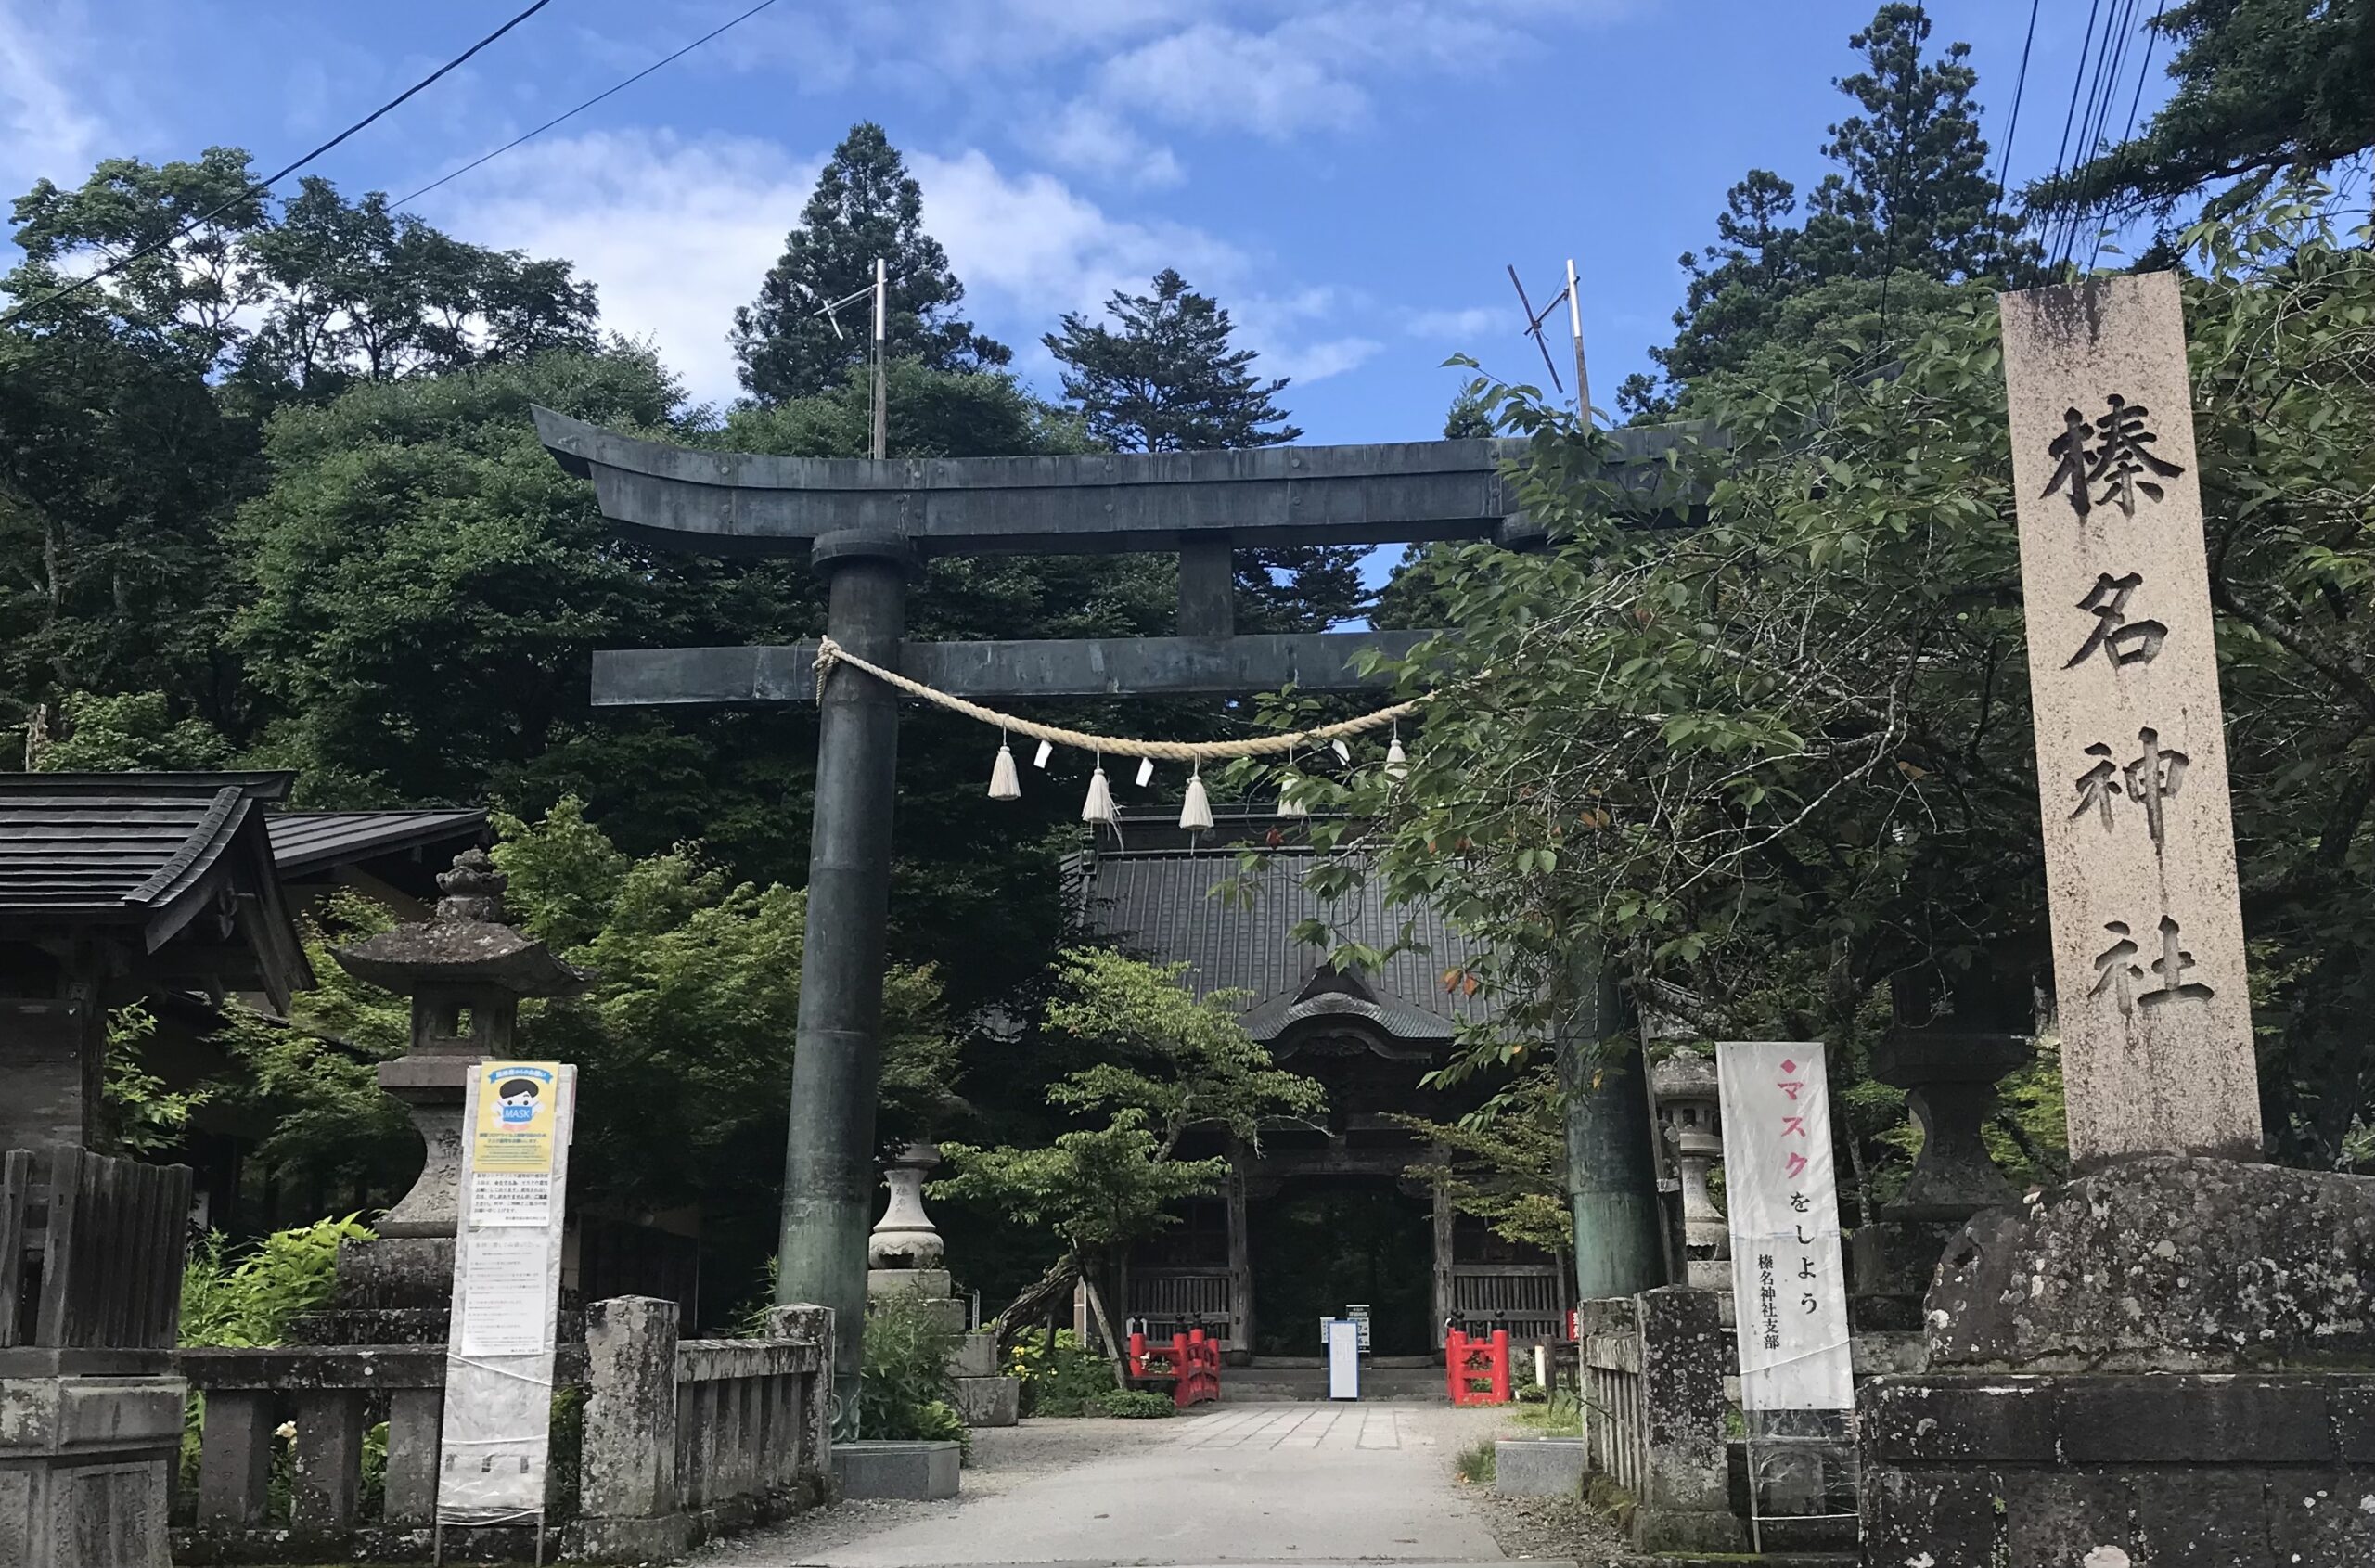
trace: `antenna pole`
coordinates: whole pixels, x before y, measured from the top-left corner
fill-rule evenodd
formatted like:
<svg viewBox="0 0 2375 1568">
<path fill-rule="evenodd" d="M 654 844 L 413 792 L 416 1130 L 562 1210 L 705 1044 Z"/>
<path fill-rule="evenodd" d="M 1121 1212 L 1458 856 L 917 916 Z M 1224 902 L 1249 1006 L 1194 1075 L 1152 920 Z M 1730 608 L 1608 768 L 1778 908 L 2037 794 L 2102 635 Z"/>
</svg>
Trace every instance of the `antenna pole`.
<svg viewBox="0 0 2375 1568">
<path fill-rule="evenodd" d="M 1566 263 L 1566 290 L 1573 348 L 1574 368 L 1578 387 L 1577 399 L 1580 418 L 1586 428 L 1592 423 L 1592 410 L 1580 313 L 1578 277 L 1574 261 L 1570 257 Z"/>
<path fill-rule="evenodd" d="M 880 461 L 887 457 L 887 262 L 879 256 L 875 262 L 872 362 L 872 456 Z"/>
</svg>

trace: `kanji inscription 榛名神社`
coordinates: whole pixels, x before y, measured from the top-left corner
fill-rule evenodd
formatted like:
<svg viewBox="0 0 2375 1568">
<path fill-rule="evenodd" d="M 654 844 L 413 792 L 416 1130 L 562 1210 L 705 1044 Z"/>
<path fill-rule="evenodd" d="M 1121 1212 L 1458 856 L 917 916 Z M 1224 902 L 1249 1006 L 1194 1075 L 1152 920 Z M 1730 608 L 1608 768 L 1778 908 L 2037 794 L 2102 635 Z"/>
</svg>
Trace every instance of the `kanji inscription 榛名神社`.
<svg viewBox="0 0 2375 1568">
<path fill-rule="evenodd" d="M 2257 1158 L 2261 1136 L 2226 758 L 2180 300 L 2174 275 L 2146 274 L 2003 295 L 2002 325 L 2059 1014 L 2073 1160 L 2082 1167 L 2129 1155 L 2162 1152 Z"/>
</svg>

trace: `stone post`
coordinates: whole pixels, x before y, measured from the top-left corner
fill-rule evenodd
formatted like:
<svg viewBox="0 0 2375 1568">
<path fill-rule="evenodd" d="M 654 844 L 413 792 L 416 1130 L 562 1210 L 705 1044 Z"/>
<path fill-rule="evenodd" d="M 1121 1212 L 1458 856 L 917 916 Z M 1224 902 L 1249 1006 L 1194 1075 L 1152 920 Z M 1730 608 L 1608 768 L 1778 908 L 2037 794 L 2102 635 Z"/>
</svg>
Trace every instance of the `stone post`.
<svg viewBox="0 0 2375 1568">
<path fill-rule="evenodd" d="M 1714 1292 L 1670 1286 L 1640 1293 L 1637 1298 L 1642 1418 L 1646 1437 L 1643 1494 L 1638 1500 L 1634 1525 L 1636 1549 L 1645 1552 L 1722 1552 L 1740 1550 L 1743 1532 L 1729 1505 L 1725 1379 L 1734 1365 L 1733 1336 L 1723 1325 L 1720 1299 Z"/>
<path fill-rule="evenodd" d="M 1683 1241 L 1687 1283 L 1693 1289 L 1722 1292 L 1731 1289 L 1729 1233 L 1725 1216 L 1715 1209 L 1709 1189 L 1710 1174 L 1722 1163 L 1723 1148 L 1717 1117 L 1720 1096 L 1714 1062 L 1695 1053 L 1678 1050 L 1653 1065 L 1650 1081 L 1666 1142 L 1673 1151 L 1682 1202 Z"/>
<path fill-rule="evenodd" d="M 831 1430 L 833 1359 L 830 1342 L 834 1336 L 834 1320 L 831 1309 L 808 1304 L 793 1304 L 771 1308 L 765 1317 L 768 1338 L 816 1343 L 820 1351 L 820 1369 L 802 1405 L 798 1470 L 818 1486 L 828 1485 L 831 1473 Z"/>
<path fill-rule="evenodd" d="M 587 1389 L 581 1462 L 582 1515 L 571 1541 L 578 1554 L 597 1560 L 633 1561 L 677 1556 L 688 1548 L 691 1531 L 678 1506 L 676 1382 L 678 1305 L 657 1297 L 622 1297 L 597 1301 L 586 1305 Z"/>
</svg>

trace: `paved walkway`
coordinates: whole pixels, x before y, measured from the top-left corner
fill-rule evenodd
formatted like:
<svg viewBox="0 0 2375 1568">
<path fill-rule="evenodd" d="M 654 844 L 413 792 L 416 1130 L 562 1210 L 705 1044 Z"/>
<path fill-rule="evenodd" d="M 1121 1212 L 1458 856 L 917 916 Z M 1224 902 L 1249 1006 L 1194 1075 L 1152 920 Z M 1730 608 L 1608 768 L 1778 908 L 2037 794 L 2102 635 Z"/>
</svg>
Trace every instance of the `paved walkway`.
<svg viewBox="0 0 2375 1568">
<path fill-rule="evenodd" d="M 1497 1430 L 1496 1413 L 1423 1405 L 1225 1405 L 1164 1421 L 1049 1420 L 975 1433 L 975 1464 L 965 1472 L 962 1496 L 953 1503 L 852 1504 L 807 1517 L 779 1531 L 721 1546 L 713 1561 L 744 1568 L 955 1568 L 994 1564 L 1165 1564 L 1393 1562 L 1403 1565 L 1495 1562 L 1503 1559 L 1470 1490 L 1456 1485 L 1449 1468 L 1455 1452 Z"/>
</svg>

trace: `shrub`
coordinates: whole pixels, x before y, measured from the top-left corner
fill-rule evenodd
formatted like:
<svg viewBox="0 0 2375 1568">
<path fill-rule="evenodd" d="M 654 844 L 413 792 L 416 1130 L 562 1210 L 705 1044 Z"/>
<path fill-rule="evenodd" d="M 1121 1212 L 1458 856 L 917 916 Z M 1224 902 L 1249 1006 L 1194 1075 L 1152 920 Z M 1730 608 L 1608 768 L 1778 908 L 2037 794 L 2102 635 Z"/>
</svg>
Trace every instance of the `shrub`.
<svg viewBox="0 0 2375 1568">
<path fill-rule="evenodd" d="M 1171 1396 L 1149 1391 L 1125 1390 L 1110 1388 L 1085 1400 L 1083 1413 L 1086 1415 L 1127 1419 L 1156 1419 L 1171 1417 L 1177 1407 Z"/>
<path fill-rule="evenodd" d="M 1083 1345 L 1075 1332 L 1059 1330 L 1051 1349 L 1043 1334 L 1029 1334 L 1013 1348 L 1008 1369 L 1022 1381 L 1021 1399 L 1023 1414 L 1050 1417 L 1083 1415 L 1089 1402 L 1099 1395 L 1117 1392 L 1111 1363 Z"/>
<path fill-rule="evenodd" d="M 864 1369 L 860 1391 L 859 1420 L 861 1435 L 871 1440 L 956 1440 L 969 1455 L 969 1434 L 955 1404 L 955 1387 L 948 1368 L 956 1336 L 940 1323 L 928 1298 L 911 1291 L 871 1301 L 864 1326 Z"/>
<path fill-rule="evenodd" d="M 337 1252 L 343 1241 L 374 1240 L 374 1233 L 353 1214 L 341 1219 L 330 1218 L 268 1236 L 234 1259 L 219 1233 L 210 1233 L 194 1247 L 186 1265 L 179 1342 L 187 1346 L 267 1347 L 278 1344 L 290 1319 L 327 1305 L 334 1288 Z"/>
<path fill-rule="evenodd" d="M 1478 1442 L 1462 1450 L 1453 1459 L 1453 1470 L 1456 1477 L 1461 1484 L 1491 1485 L 1496 1476 L 1496 1447 L 1495 1440 L 1489 1438 Z"/>
</svg>

